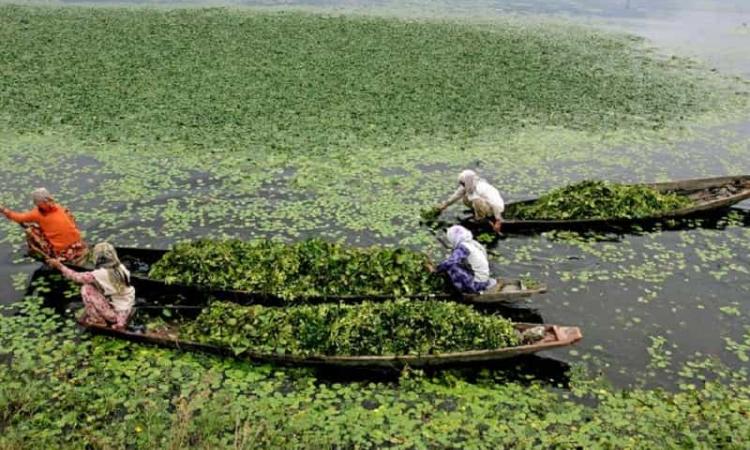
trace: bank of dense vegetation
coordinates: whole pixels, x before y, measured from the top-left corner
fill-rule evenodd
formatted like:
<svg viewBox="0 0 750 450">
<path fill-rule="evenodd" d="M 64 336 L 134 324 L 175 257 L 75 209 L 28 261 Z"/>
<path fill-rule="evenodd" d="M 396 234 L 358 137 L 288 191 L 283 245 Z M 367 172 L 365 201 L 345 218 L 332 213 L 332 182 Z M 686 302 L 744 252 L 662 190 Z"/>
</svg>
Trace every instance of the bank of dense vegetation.
<svg viewBox="0 0 750 450">
<path fill-rule="evenodd" d="M 451 139 L 471 138 L 491 130 L 507 130 L 539 125 L 598 131 L 634 127 L 656 127 L 716 107 L 723 93 L 704 71 L 691 69 L 685 61 L 652 58 L 632 39 L 577 26 L 524 20 L 504 22 L 493 27 L 348 16 L 320 16 L 296 13 L 263 14 L 215 9 L 191 10 L 40 8 L 0 6 L 0 68 L 4 76 L 0 80 L 0 124 L 15 130 L 42 131 L 51 127 L 71 127 L 77 134 L 99 141 L 124 141 L 132 143 L 180 142 L 205 147 L 256 147 L 267 151 L 279 148 L 304 151 L 368 145 L 400 146 L 416 138 Z"/>
</svg>

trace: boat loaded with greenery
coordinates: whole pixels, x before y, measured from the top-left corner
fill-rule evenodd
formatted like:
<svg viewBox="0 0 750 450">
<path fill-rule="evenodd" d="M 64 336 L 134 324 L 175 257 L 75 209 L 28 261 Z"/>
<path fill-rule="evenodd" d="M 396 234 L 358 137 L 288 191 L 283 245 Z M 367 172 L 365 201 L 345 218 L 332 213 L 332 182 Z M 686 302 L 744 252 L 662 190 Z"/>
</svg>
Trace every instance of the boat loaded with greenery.
<svg viewBox="0 0 750 450">
<path fill-rule="evenodd" d="M 202 310 L 196 319 L 167 321 L 157 319 L 145 325 L 145 331 L 123 331 L 81 322 L 82 326 L 93 332 L 137 342 L 279 364 L 343 367 L 383 368 L 451 366 L 505 359 L 516 356 L 571 345 L 582 339 L 581 330 L 576 327 L 514 323 L 504 317 L 479 313 L 469 306 L 449 302 L 397 300 L 381 302 L 364 302 L 354 305 L 332 304 L 295 306 L 286 308 L 267 307 L 258 305 L 243 306 L 228 302 L 213 302 Z"/>
<path fill-rule="evenodd" d="M 554 190 L 538 198 L 508 204 L 504 213 L 503 232 L 515 232 L 530 230 L 590 228 L 652 223 L 667 219 L 686 218 L 728 207 L 750 197 L 750 176 L 746 175 L 643 184 L 620 184 L 602 181 L 584 181 Z"/>
<path fill-rule="evenodd" d="M 207 293 L 217 298 L 242 304 L 281 304 L 372 301 L 399 298 L 426 299 L 457 299 L 471 303 L 495 303 L 510 302 L 547 291 L 544 285 L 531 279 L 499 279 L 500 287 L 496 292 L 477 295 L 464 295 L 453 292 L 450 285 L 442 275 L 429 272 L 430 259 L 427 255 L 406 249 L 378 247 L 358 248 L 319 239 L 310 239 L 290 244 L 272 240 L 243 241 L 203 239 L 176 244 L 172 250 L 118 248 L 119 257 L 133 270 L 133 283 L 140 292 L 169 290 L 196 291 L 203 293 L 194 298 L 205 298 Z"/>
</svg>

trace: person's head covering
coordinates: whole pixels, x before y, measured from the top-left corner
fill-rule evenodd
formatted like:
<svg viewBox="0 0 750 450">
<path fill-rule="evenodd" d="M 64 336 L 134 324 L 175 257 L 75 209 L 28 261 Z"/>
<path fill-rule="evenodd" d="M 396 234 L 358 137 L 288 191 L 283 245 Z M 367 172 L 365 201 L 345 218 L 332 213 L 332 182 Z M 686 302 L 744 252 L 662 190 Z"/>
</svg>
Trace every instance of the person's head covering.
<svg viewBox="0 0 750 450">
<path fill-rule="evenodd" d="M 93 252 L 96 269 L 106 269 L 109 278 L 110 284 L 119 290 L 126 288 L 130 285 L 130 278 L 127 271 L 120 261 L 114 247 L 110 244 L 106 242 L 101 242 L 94 246 Z"/>
<path fill-rule="evenodd" d="M 45 203 L 48 202 L 52 202 L 53 200 L 52 196 L 46 188 L 40 187 L 31 192 L 32 198 L 35 204 Z"/>
<path fill-rule="evenodd" d="M 464 170 L 459 174 L 458 178 L 458 182 L 465 188 L 467 192 L 473 192 L 478 181 L 479 177 L 475 171 L 471 170 Z"/>
<path fill-rule="evenodd" d="M 117 255 L 115 248 L 110 244 L 106 242 L 101 242 L 94 246 L 93 252 L 95 260 L 96 268 L 113 268 L 118 266 L 121 264 Z"/>
<path fill-rule="evenodd" d="M 446 233 L 448 239 L 450 243 L 454 248 L 458 247 L 462 243 L 471 241 L 473 237 L 472 233 L 467 229 L 460 225 L 454 225 L 448 229 Z"/>
</svg>

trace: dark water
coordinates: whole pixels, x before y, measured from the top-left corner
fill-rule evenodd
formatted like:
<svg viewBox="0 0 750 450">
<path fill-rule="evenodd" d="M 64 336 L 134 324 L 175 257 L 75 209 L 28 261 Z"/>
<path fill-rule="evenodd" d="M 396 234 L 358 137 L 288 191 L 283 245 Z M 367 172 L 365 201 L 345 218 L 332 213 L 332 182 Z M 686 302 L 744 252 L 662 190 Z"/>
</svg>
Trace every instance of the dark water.
<svg viewBox="0 0 750 450">
<path fill-rule="evenodd" d="M 744 365 L 727 347 L 727 338 L 741 343 L 750 321 L 750 232 L 748 214 L 750 202 L 744 202 L 722 222 L 689 228 L 601 237 L 564 239 L 547 234 L 508 238 L 494 245 L 493 270 L 500 275 L 513 276 L 528 273 L 547 281 L 551 293 L 530 300 L 526 305 L 547 322 L 582 326 L 585 338 L 579 346 L 543 354 L 563 365 L 586 361 L 603 370 L 611 382 L 621 386 L 641 382 L 651 385 L 674 386 L 676 366 L 689 358 L 713 356 L 738 369 Z M 624 30 L 644 36 L 661 49 L 702 58 L 723 72 L 750 76 L 750 2 L 744 1 L 534 1 L 518 2 L 446 2 L 330 1 L 240 2 L 251 6 L 310 6 L 359 11 L 363 9 L 456 17 L 476 16 L 480 10 L 499 15 L 510 13 L 563 15 L 582 22 Z M 750 124 L 744 122 L 715 131 L 732 135 L 720 145 L 710 140 L 683 143 L 651 156 L 648 162 L 637 161 L 639 154 L 625 155 L 624 159 L 648 170 L 631 172 L 628 162 L 601 171 L 627 180 L 635 174 L 678 178 L 750 172 L 750 157 L 745 150 L 750 139 Z M 165 248 L 175 241 L 174 233 L 162 233 L 163 224 L 159 218 L 140 218 L 136 211 L 182 200 L 186 191 L 193 197 L 214 194 L 207 174 L 197 170 L 182 186 L 136 205 L 82 198 L 68 203 L 76 211 L 109 211 L 118 215 L 118 220 L 89 216 L 80 222 L 91 240 L 115 237 L 118 244 Z M 0 303 L 9 303 L 22 298 L 23 290 L 13 289 L 11 277 L 29 276 L 39 266 L 22 257 L 20 229 L 6 227 L 13 239 L 0 235 Z M 97 174 L 97 160 L 75 160 L 68 163 L 83 175 L 69 181 L 73 186 L 54 185 L 40 173 L 32 183 L 48 185 L 51 189 L 86 193 L 87 187 L 104 181 L 106 176 Z M 287 184 L 288 172 L 271 178 L 259 191 L 257 196 L 272 200 L 305 202 L 305 195 L 294 192 Z M 671 365 L 667 370 L 653 371 L 648 348 L 663 337 Z M 354 244 L 363 245 L 379 242 L 377 237 L 365 231 L 336 230 Z M 209 223 L 176 232 L 178 238 L 212 235 L 216 229 Z M 0 190 L 20 191 L 10 169 L 0 168 Z M 221 231 L 246 238 L 255 236 L 250 227 L 228 224 Z M 566 178 L 577 179 L 577 162 L 559 161 L 559 170 Z M 327 232 L 313 227 L 288 237 L 299 238 Z M 414 230 L 407 225 L 395 241 Z M 518 192 L 515 197 L 531 196 L 535 192 Z M 127 211 L 135 211 L 128 220 L 121 219 Z M 730 150 L 733 144 L 745 145 L 737 150 Z M 382 173 L 388 177 L 398 177 L 399 173 Z M 262 226 L 264 218 L 258 218 L 255 225 Z"/>
</svg>

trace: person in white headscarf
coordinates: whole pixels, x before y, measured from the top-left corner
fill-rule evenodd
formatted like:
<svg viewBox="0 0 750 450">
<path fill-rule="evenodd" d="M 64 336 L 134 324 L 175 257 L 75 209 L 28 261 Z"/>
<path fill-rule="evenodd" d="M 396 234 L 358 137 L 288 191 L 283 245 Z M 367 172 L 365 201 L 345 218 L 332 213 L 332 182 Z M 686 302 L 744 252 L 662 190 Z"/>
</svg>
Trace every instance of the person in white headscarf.
<svg viewBox="0 0 750 450">
<path fill-rule="evenodd" d="M 86 323 L 94 325 L 105 326 L 111 325 L 114 329 L 120 330 L 125 329 L 135 303 L 135 290 L 130 281 L 130 273 L 120 261 L 114 247 L 108 243 L 98 243 L 93 250 L 93 254 L 95 261 L 95 270 L 88 272 L 76 272 L 64 266 L 59 259 L 48 259 L 47 264 L 61 271 L 64 277 L 82 285 L 81 293 L 85 309 L 85 313 L 81 320 Z"/>
<path fill-rule="evenodd" d="M 461 198 L 464 204 L 472 209 L 474 213 L 474 218 L 478 221 L 485 219 L 489 220 L 492 227 L 496 232 L 500 233 L 502 222 L 502 214 L 505 208 L 504 201 L 498 190 L 484 179 L 479 177 L 477 173 L 471 170 L 463 170 L 458 177 L 458 189 L 446 200 L 435 208 L 441 212 Z"/>
<path fill-rule="evenodd" d="M 490 277 L 489 264 L 486 249 L 480 243 L 473 239 L 472 233 L 467 229 L 459 225 L 454 225 L 447 230 L 447 237 L 452 247 L 452 254 L 436 268 L 436 272 L 441 273 L 446 273 L 454 287 L 460 292 L 475 294 L 490 291 L 497 285 L 497 281 Z"/>
</svg>

